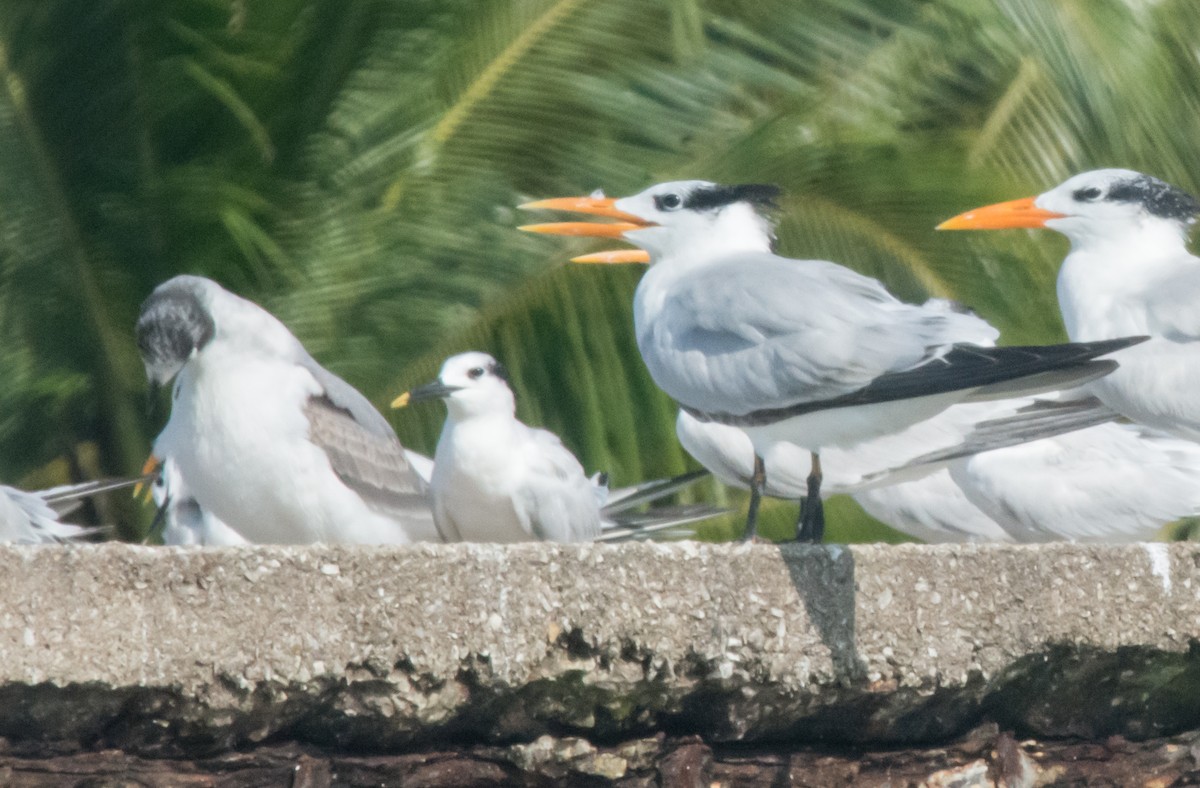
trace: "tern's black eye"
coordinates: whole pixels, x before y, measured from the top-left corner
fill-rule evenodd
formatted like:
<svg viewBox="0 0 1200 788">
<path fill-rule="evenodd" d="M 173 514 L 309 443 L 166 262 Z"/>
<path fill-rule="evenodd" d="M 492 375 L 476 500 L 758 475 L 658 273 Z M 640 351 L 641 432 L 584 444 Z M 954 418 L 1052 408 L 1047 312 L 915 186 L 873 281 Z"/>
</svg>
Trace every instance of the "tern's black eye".
<svg viewBox="0 0 1200 788">
<path fill-rule="evenodd" d="M 683 201 L 681 196 L 676 193 L 668 193 L 661 195 L 656 195 L 654 199 L 657 209 L 664 211 L 671 211 L 679 209 L 682 205 Z"/>
<path fill-rule="evenodd" d="M 467 374 L 470 379 L 475 380 L 481 378 L 485 374 L 486 370 L 482 367 L 476 367 L 469 370 Z"/>
<path fill-rule="evenodd" d="M 1102 195 L 1102 190 L 1097 187 L 1086 187 L 1076 190 L 1073 194 L 1074 199 L 1079 202 L 1092 202 L 1098 200 Z"/>
</svg>

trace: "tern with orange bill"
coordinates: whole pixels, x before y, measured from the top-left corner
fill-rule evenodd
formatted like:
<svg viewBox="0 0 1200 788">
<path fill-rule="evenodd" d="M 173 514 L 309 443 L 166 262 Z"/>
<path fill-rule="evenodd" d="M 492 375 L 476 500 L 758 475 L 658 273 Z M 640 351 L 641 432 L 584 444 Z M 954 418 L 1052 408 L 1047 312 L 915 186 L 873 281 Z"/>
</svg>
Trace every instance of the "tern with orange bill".
<svg viewBox="0 0 1200 788">
<path fill-rule="evenodd" d="M 751 439 L 755 454 L 746 538 L 754 535 L 758 503 L 767 481 L 763 457 L 781 440 L 813 452 L 802 529 L 810 537 L 823 531 L 820 452 L 828 446 L 844 448 L 923 422 L 958 402 L 1016 396 L 1073 386 L 1111 372 L 1116 362 L 1098 357 L 1136 343 L 1140 338 L 1038 347 L 986 347 L 969 340 L 978 333 L 978 319 L 972 315 L 898 301 L 880 282 L 828 261 L 787 259 L 771 252 L 768 222 L 760 209 L 772 203 L 779 190 L 763 185 L 726 186 L 698 180 L 660 184 L 628 198 L 589 197 L 534 202 L 524 208 L 567 210 L 618 220 L 611 224 L 542 224 L 522 228 L 534 232 L 621 238 L 646 250 L 650 267 L 637 288 L 634 301 L 635 336 L 644 361 L 655 383 L 695 418 L 741 427 Z M 747 238 L 760 238 L 759 248 L 746 248 Z M 583 262 L 611 260 L 588 255 Z"/>
<path fill-rule="evenodd" d="M 1107 405 L 1135 422 L 1194 440 L 1200 440 L 1200 352 L 1200 260 L 1186 249 L 1188 230 L 1200 212 L 1200 203 L 1191 195 L 1156 178 L 1132 170 L 1108 169 L 1080 173 L 1041 195 L 970 210 L 939 225 L 944 230 L 1047 228 L 1067 236 L 1071 245 L 1058 273 L 1057 294 L 1066 331 L 1073 341 L 1099 341 L 1132 334 L 1149 335 L 1150 340 L 1113 355 L 1121 367 L 1111 375 L 1090 383 L 1088 389 Z"/>
</svg>

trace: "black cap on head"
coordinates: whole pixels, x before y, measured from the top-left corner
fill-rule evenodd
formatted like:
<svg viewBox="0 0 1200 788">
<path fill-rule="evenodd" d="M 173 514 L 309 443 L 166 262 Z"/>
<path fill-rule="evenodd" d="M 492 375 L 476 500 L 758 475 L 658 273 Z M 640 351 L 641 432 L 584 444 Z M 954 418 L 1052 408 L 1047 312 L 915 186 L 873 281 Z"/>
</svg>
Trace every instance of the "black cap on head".
<svg viewBox="0 0 1200 788">
<path fill-rule="evenodd" d="M 749 184 L 727 185 L 715 184 L 694 189 L 685 197 L 683 208 L 700 211 L 716 209 L 739 202 L 745 202 L 757 207 L 768 208 L 776 208 L 776 200 L 782 191 L 779 187 L 767 184 Z"/>
<path fill-rule="evenodd" d="M 212 317 L 199 300 L 197 294 L 187 287 L 158 288 L 143 303 L 135 331 L 138 347 L 148 371 L 161 371 L 169 378 L 185 363 L 194 351 L 204 348 L 214 336 L 215 326 Z"/>
<path fill-rule="evenodd" d="M 1108 201 L 1141 204 L 1152 216 L 1184 222 L 1192 222 L 1200 212 L 1200 203 L 1190 194 L 1159 179 L 1146 175 L 1140 175 L 1134 178 L 1113 183 L 1104 199 Z"/>
</svg>

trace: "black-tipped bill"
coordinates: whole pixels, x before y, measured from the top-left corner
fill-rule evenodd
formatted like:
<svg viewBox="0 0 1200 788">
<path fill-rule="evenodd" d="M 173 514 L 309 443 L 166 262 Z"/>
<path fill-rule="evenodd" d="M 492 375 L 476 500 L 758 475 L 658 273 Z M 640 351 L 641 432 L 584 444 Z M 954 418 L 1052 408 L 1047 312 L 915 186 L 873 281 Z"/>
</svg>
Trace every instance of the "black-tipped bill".
<svg viewBox="0 0 1200 788">
<path fill-rule="evenodd" d="M 434 399 L 444 398 L 463 388 L 459 386 L 446 385 L 439 381 L 434 381 L 403 393 L 390 403 L 392 408 L 402 408 L 414 403 Z"/>
</svg>

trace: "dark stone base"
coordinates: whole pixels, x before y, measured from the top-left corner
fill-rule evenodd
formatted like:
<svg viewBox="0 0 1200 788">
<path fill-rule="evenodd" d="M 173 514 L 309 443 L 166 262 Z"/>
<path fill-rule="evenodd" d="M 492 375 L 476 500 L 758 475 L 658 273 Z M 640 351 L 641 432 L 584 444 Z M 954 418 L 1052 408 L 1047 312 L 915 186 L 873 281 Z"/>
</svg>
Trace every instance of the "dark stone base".
<svg viewBox="0 0 1200 788">
<path fill-rule="evenodd" d="M 662 735 L 599 748 L 582 739 L 544 737 L 528 744 L 437 749 L 415 753 L 383 755 L 336 753 L 293 743 L 276 743 L 205 759 L 155 759 L 114 750 L 83 752 L 31 744 L 0 744 L 0 784 L 13 788 L 73 786 L 77 788 L 241 788 L 246 787 L 327 788 L 331 786 L 404 786 L 408 788 L 461 788 L 503 786 L 622 786 L 628 788 L 707 788 L 711 786 L 782 787 L 872 786 L 948 788 L 1062 786 L 1180 786 L 1200 784 L 1200 732 L 1134 742 L 1116 736 L 1102 742 L 1018 740 L 989 723 L 950 744 L 938 747 L 883 749 L 744 747 L 708 744 L 697 737 L 669 738 Z"/>
</svg>

